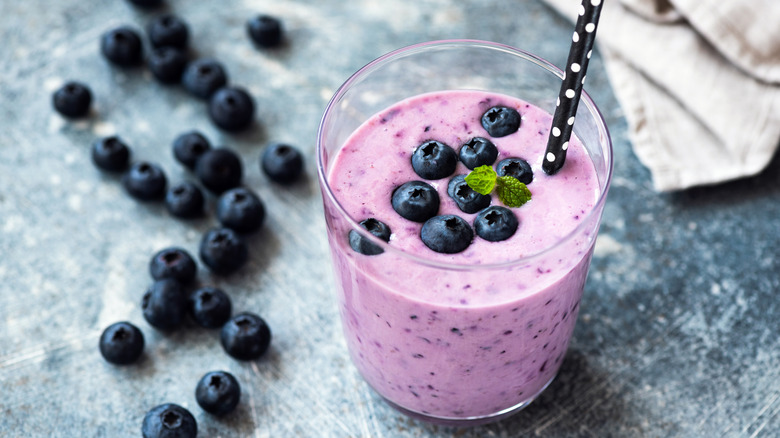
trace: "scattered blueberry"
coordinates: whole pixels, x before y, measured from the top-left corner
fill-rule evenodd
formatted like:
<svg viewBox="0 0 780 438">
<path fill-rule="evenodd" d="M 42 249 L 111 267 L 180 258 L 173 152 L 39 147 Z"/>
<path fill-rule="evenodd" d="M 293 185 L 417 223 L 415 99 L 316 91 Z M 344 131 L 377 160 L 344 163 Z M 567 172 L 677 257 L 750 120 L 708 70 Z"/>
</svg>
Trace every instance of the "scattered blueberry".
<svg viewBox="0 0 780 438">
<path fill-rule="evenodd" d="M 230 228 L 239 233 L 247 233 L 254 232 L 262 226 L 265 218 L 265 209 L 264 205 L 260 199 L 255 193 L 248 189 L 243 187 L 239 187 L 227 191 L 222 194 L 217 201 L 216 212 L 216 216 L 219 222 L 225 227 Z"/>
<path fill-rule="evenodd" d="M 215 193 L 220 193 L 240 185 L 243 177 L 243 169 L 241 160 L 237 153 L 227 148 L 210 149 L 203 153 L 196 163 L 195 171 L 200 181 L 206 188 Z"/>
<path fill-rule="evenodd" d="M 474 221 L 474 227 L 478 236 L 486 240 L 494 242 L 505 240 L 512 236 L 517 229 L 519 224 L 516 216 L 510 209 L 500 206 L 491 206 L 478 213 Z"/>
<path fill-rule="evenodd" d="M 272 181 L 284 184 L 291 183 L 299 178 L 303 170 L 303 160 L 302 155 L 299 150 L 289 145 L 280 143 L 273 143 L 268 145 L 261 156 L 260 165 L 262 170 Z"/>
<path fill-rule="evenodd" d="M 186 313 L 186 297 L 179 282 L 171 278 L 164 278 L 153 283 L 144 294 L 142 298 L 142 312 L 145 319 L 151 326 L 164 331 L 172 330 L 180 326 Z"/>
<path fill-rule="evenodd" d="M 363 236 L 361 233 L 354 229 L 349 231 L 348 235 L 350 247 L 355 251 L 361 254 L 368 255 L 377 255 L 383 253 L 383 249 Z M 391 232 L 389 227 L 384 223 L 374 218 L 369 218 L 360 222 L 360 225 L 371 234 L 389 243 Z"/>
<path fill-rule="evenodd" d="M 168 211 L 174 216 L 185 219 L 203 216 L 205 200 L 202 190 L 192 182 L 184 181 L 169 188 L 165 197 L 165 204 Z"/>
<path fill-rule="evenodd" d="M 457 155 L 453 149 L 447 145 L 441 142 L 433 140 L 428 140 L 419 145 L 414 152 L 411 159 L 413 169 L 421 178 L 429 180 L 435 180 L 447 177 L 454 173 L 458 159 Z"/>
<path fill-rule="evenodd" d="M 148 60 L 148 66 L 153 76 L 160 82 L 166 84 L 174 84 L 180 82 L 185 68 L 187 64 L 187 55 L 179 48 L 165 46 L 153 49 Z"/>
<path fill-rule="evenodd" d="M 176 280 L 182 284 L 189 284 L 195 279 L 197 272 L 197 266 L 195 261 L 191 255 L 184 249 L 177 247 L 170 247 L 158 251 L 151 259 L 149 265 L 150 276 L 155 280 L 159 280 L 169 278 Z"/>
<path fill-rule="evenodd" d="M 227 274 L 236 270 L 245 264 L 248 259 L 248 248 L 246 244 L 235 231 L 231 229 L 222 227 L 223 228 L 212 228 L 205 233 L 201 241 L 199 249 L 199 254 L 203 263 L 216 273 L 221 274 Z"/>
<path fill-rule="evenodd" d="M 214 287 L 205 287 L 196 290 L 189 298 L 189 310 L 191 315 L 197 324 L 205 328 L 213 329 L 222 327 L 230 318 L 232 310 L 232 304 L 228 295 L 221 289 Z"/>
<path fill-rule="evenodd" d="M 232 412 L 239 403 L 241 394 L 241 390 L 238 380 L 231 374 L 224 371 L 213 371 L 205 374 L 198 382 L 195 393 L 197 403 L 201 406 L 202 409 L 214 415 L 221 416 Z"/>
<path fill-rule="evenodd" d="M 197 438 L 197 422 L 191 413 L 186 409 L 178 405 L 171 403 L 166 403 L 157 406 L 148 411 L 144 418 L 142 425 L 142 434 L 143 438 Z"/>
<path fill-rule="evenodd" d="M 492 165 L 498 157 L 498 148 L 489 140 L 482 137 L 474 137 L 462 146 L 459 152 L 460 161 L 470 170 L 483 165 Z"/>
<path fill-rule="evenodd" d="M 434 251 L 441 253 L 452 254 L 460 252 L 466 249 L 471 243 L 473 239 L 473 231 L 467 221 L 460 217 L 455 215 L 443 215 L 436 216 L 426 221 L 423 225 L 420 233 L 421 239 L 426 246 Z"/>
<path fill-rule="evenodd" d="M 133 165 L 122 177 L 122 183 L 126 191 L 133 197 L 139 200 L 145 201 L 158 199 L 164 196 L 167 184 L 167 179 L 163 170 L 158 165 L 147 162 L 140 162 Z"/>
<path fill-rule="evenodd" d="M 483 195 L 473 190 L 465 181 L 465 175 L 457 175 L 450 180 L 447 191 L 449 195 L 456 203 L 462 212 L 470 214 L 475 213 L 489 206 L 491 202 L 491 195 Z"/>
<path fill-rule="evenodd" d="M 101 37 L 101 51 L 104 57 L 116 65 L 125 67 L 138 65 L 142 60 L 142 56 L 143 48 L 141 39 L 137 31 L 127 26 L 120 26 L 104 33 Z"/>
<path fill-rule="evenodd" d="M 440 201 L 437 191 L 433 187 L 426 183 L 421 181 L 410 181 L 398 187 L 393 191 L 391 201 L 392 207 L 398 214 L 407 219 L 416 222 L 424 222 L 437 214 L 439 209 Z"/>
<path fill-rule="evenodd" d="M 170 14 L 164 14 L 153 19 L 149 24 L 147 28 L 147 32 L 150 42 L 153 47 L 174 47 L 180 49 L 186 49 L 188 43 L 189 31 L 187 24 L 178 16 Z"/>
<path fill-rule="evenodd" d="M 101 354 L 105 360 L 111 363 L 119 365 L 124 365 L 133 363 L 141 356 L 145 344 L 143 334 L 136 326 L 129 322 L 124 321 L 114 323 L 107 327 L 102 333 L 99 342 L 99 349 Z"/>
<path fill-rule="evenodd" d="M 222 327 L 220 339 L 222 345 L 225 351 L 231 356 L 240 360 L 252 360 L 261 357 L 267 350 L 270 344 L 271 338 L 271 332 L 266 322 L 256 314 L 245 312 L 234 316 Z"/>
<path fill-rule="evenodd" d="M 259 15 L 250 19 L 247 23 L 247 30 L 250 37 L 254 43 L 261 47 L 268 48 L 277 46 L 282 42 L 283 32 L 282 22 L 278 18 L 267 15 Z"/>
<path fill-rule="evenodd" d="M 73 81 L 69 81 L 55 91 L 52 98 L 53 106 L 57 112 L 66 117 L 75 118 L 86 116 L 89 112 L 92 101 L 92 94 L 88 86 L 82 83 Z"/>
<path fill-rule="evenodd" d="M 129 164 L 130 154 L 130 149 L 121 139 L 115 136 L 108 136 L 100 139 L 93 143 L 91 150 L 91 157 L 94 164 L 99 168 L 106 171 L 116 172 L 125 170 Z"/>
<path fill-rule="evenodd" d="M 212 121 L 220 128 L 227 131 L 239 131 L 249 126 L 253 120 L 255 108 L 253 99 L 244 88 L 227 86 L 219 89 L 210 97 L 208 109 L 209 115 Z"/>
<path fill-rule="evenodd" d="M 529 163 L 521 158 L 514 157 L 501 160 L 496 167 L 496 169 L 498 176 L 510 176 L 514 177 L 525 184 L 530 184 L 533 180 L 533 172 Z"/>
<path fill-rule="evenodd" d="M 222 64 L 214 59 L 202 58 L 190 62 L 186 67 L 182 78 L 182 82 L 185 89 L 195 96 L 203 99 L 207 99 L 215 92 L 226 85 L 228 80 L 226 71 Z"/>
<path fill-rule="evenodd" d="M 515 132 L 519 129 L 521 122 L 521 116 L 515 109 L 502 106 L 496 106 L 487 110 L 482 116 L 481 121 L 483 128 L 487 131 L 489 135 L 495 138 L 509 135 Z"/>
<path fill-rule="evenodd" d="M 194 169 L 198 159 L 207 151 L 211 149 L 211 144 L 204 135 L 197 131 L 190 131 L 179 135 L 174 141 L 173 146 L 173 152 L 175 159 L 185 166 L 190 169 Z"/>
</svg>

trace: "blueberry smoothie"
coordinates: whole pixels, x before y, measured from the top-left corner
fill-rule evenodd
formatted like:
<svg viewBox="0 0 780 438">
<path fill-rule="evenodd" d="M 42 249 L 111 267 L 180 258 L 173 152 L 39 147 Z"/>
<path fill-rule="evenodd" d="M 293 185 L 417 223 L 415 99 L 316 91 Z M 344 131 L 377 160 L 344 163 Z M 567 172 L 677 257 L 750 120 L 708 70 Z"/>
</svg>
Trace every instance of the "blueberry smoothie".
<svg viewBox="0 0 780 438">
<path fill-rule="evenodd" d="M 573 136 L 569 143 L 566 165 L 555 176 L 547 176 L 541 168 L 552 115 L 522 100 L 505 95 L 481 91 L 453 90 L 418 95 L 400 102 L 374 115 L 354 131 L 328 165 L 327 184 L 333 195 L 325 198 L 325 212 L 339 293 L 339 307 L 351 358 L 366 381 L 384 398 L 411 414 L 442 420 L 493 418 L 514 410 L 534 399 L 553 379 L 563 360 L 576 320 L 600 216 L 592 213 L 602 192 L 592 160 L 579 140 Z M 461 181 L 479 164 L 523 180 L 532 197 L 520 207 L 509 208 L 492 192 L 479 200 Z M 407 197 L 439 198 L 419 208 L 430 211 L 421 217 L 406 213 L 399 191 Z M 490 122 L 503 120 L 503 115 L 489 115 L 498 108 L 517 115 L 519 124 L 502 133 L 492 132 Z M 481 220 L 486 228 L 513 218 L 504 234 L 478 232 Z M 444 235 L 425 236 L 428 223 L 439 218 Z M 416 165 L 421 153 L 435 162 L 432 174 Z M 507 217 L 485 214 L 490 209 L 509 213 Z M 485 142 L 496 147 L 487 153 Z"/>
</svg>

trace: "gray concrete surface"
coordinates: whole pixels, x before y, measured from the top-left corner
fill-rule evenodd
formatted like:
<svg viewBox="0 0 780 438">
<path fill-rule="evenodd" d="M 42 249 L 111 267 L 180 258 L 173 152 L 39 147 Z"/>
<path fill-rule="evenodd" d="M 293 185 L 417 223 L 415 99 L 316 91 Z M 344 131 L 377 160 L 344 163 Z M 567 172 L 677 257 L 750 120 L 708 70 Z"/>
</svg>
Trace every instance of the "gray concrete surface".
<svg viewBox="0 0 780 438">
<path fill-rule="evenodd" d="M 653 193 L 648 174 L 631 151 L 622 114 L 596 53 L 586 87 L 607 116 L 615 144 L 615 177 L 579 321 L 559 377 L 540 398 L 520 414 L 497 424 L 471 429 L 444 428 L 413 421 L 391 409 L 365 385 L 349 362 L 336 309 L 313 153 L 317 126 L 328 99 L 349 74 L 383 52 L 418 41 L 456 37 L 494 40 L 534 52 L 560 66 L 565 61 L 572 25 L 538 1 L 359 0 L 195 2 L 168 0 L 164 9 L 142 11 L 121 0 L 0 1 L 0 379 L 0 437 L 139 437 L 143 414 L 157 403 L 175 402 L 191 409 L 199 424 L 201 437 L 780 437 L 780 275 L 778 219 L 780 215 L 780 161 L 755 178 L 672 194 Z M 235 148 L 245 161 L 245 183 L 260 194 L 270 213 L 264 230 L 250 239 L 251 262 L 235 275 L 216 277 L 201 267 L 198 281 L 223 287 L 232 297 L 235 310 L 253 310 L 266 318 L 274 333 L 271 351 L 262 359 L 246 363 L 230 359 L 220 348 L 217 333 L 190 325 L 171 334 L 158 333 L 141 318 L 140 297 L 150 282 L 147 265 L 154 251 L 176 244 L 195 253 L 201 233 L 216 222 L 213 216 L 185 223 L 170 216 L 160 204 L 140 204 L 124 194 L 117 179 L 98 172 L 89 161 L 89 144 L 101 135 L 118 134 L 132 146 L 135 158 L 159 162 L 172 182 L 193 178 L 171 156 L 171 142 L 179 132 L 200 129 L 215 144 Z M 177 87 L 159 86 L 143 68 L 125 71 L 109 66 L 97 51 L 99 34 L 116 24 L 130 24 L 141 30 L 152 16 L 167 10 L 183 17 L 191 26 L 193 55 L 218 57 L 227 67 L 232 83 L 247 86 L 258 105 L 258 121 L 250 131 L 236 135 L 221 133 L 207 119 L 204 105 Z M 204 413 L 194 401 L 194 387 L 201 374 L 214 369 L 231 371 L 245 389 L 237 412 L 221 420 Z M 103 328 L 116 320 L 131 320 L 143 330 L 148 345 L 140 363 L 126 367 L 111 366 L 100 357 L 96 343 Z M 307 179 L 289 188 L 274 186 L 258 171 L 258 157 L 266 142 L 287 141 L 305 151 Z M 92 115 L 84 121 L 65 121 L 51 110 L 50 93 L 67 78 L 88 82 L 96 97 Z M 289 40 L 282 50 L 257 51 L 243 31 L 246 19 L 261 11 L 283 18 Z"/>
</svg>

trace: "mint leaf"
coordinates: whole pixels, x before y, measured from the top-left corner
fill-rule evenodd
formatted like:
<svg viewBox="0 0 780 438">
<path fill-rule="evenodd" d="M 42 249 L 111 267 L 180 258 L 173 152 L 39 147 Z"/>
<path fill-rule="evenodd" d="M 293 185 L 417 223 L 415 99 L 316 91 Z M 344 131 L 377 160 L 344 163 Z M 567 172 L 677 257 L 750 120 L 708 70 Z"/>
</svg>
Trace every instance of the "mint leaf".
<svg viewBox="0 0 780 438">
<path fill-rule="evenodd" d="M 508 207 L 520 207 L 531 199 L 531 192 L 524 183 L 511 176 L 501 176 L 496 179 L 496 190 L 500 201 Z"/>
<path fill-rule="evenodd" d="M 483 195 L 487 195 L 491 193 L 496 184 L 497 174 L 491 166 L 483 165 L 475 168 L 465 177 L 465 181 L 471 189 Z"/>
</svg>

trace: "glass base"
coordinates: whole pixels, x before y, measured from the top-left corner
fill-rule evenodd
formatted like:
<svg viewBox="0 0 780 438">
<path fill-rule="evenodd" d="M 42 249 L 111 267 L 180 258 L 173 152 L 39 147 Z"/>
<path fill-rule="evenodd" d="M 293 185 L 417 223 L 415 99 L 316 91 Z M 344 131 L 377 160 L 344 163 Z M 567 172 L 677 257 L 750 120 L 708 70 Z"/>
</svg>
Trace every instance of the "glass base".
<svg viewBox="0 0 780 438">
<path fill-rule="evenodd" d="M 412 418 L 434 424 L 459 427 L 470 427 L 488 424 L 494 422 L 510 417 L 523 409 L 533 401 L 550 385 L 557 375 L 557 372 L 542 388 L 530 397 L 515 405 L 497 412 L 482 416 L 468 417 L 441 417 L 428 414 L 422 413 L 405 408 L 383 397 L 384 400 L 392 407 L 402 413 Z"/>
</svg>

